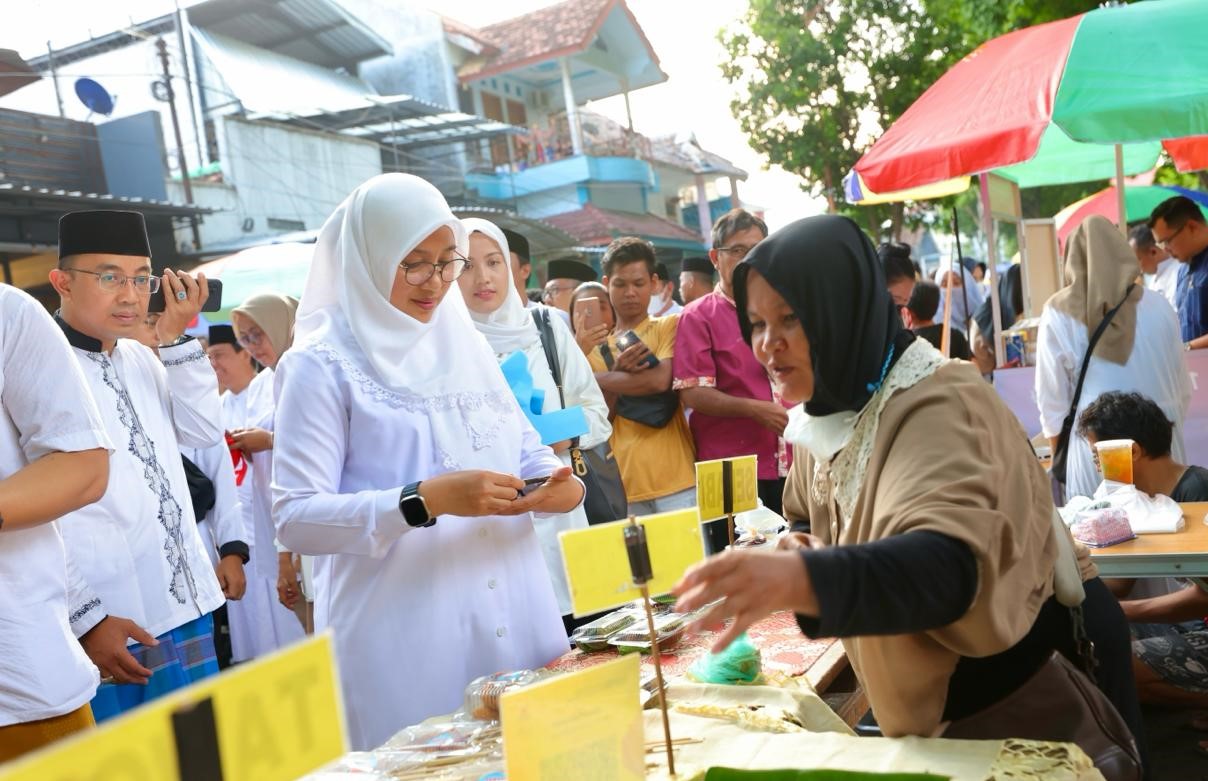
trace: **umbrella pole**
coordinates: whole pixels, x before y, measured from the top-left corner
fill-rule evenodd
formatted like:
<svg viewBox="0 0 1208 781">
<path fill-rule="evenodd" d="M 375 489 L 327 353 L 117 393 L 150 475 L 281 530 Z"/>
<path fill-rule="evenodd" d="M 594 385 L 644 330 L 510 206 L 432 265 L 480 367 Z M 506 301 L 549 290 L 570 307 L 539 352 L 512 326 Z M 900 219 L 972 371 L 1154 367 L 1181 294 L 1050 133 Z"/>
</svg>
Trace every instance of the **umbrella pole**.
<svg viewBox="0 0 1208 781">
<path fill-rule="evenodd" d="M 1128 234 L 1128 228 L 1125 193 L 1123 148 L 1121 144 L 1115 144 L 1115 162 L 1116 168 L 1115 185 L 1117 193 L 1118 219 L 1118 225 L 1122 234 L 1127 238 Z"/>
<path fill-rule="evenodd" d="M 992 311 L 995 357 L 996 366 L 1002 366 L 1005 361 L 1005 351 L 1002 324 L 1001 306 L 998 293 L 997 266 L 993 216 L 990 203 L 988 174 L 982 173 L 979 177 L 979 191 L 984 231 L 987 245 L 987 268 L 992 306 Z"/>
</svg>

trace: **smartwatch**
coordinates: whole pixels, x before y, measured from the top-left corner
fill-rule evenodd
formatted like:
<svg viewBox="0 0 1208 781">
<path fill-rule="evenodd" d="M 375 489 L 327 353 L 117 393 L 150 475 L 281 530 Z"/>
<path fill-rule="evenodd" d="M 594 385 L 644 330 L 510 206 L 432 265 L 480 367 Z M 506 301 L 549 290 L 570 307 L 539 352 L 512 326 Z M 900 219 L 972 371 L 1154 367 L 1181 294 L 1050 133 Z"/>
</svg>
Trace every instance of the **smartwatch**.
<svg viewBox="0 0 1208 781">
<path fill-rule="evenodd" d="M 423 498 L 419 493 L 420 481 L 403 487 L 399 501 L 399 509 L 406 523 L 413 528 L 430 527 L 436 525 L 436 518 L 431 515 Z"/>
</svg>

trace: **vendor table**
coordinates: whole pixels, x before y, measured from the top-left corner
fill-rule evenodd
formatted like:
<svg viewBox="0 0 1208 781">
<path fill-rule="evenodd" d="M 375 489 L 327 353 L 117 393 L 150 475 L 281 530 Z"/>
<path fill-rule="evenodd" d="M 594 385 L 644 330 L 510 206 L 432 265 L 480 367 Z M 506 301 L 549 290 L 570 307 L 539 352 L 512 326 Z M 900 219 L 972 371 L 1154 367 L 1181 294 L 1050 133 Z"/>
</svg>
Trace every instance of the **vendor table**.
<svg viewBox="0 0 1208 781">
<path fill-rule="evenodd" d="M 1204 522 L 1208 513 L 1208 502 L 1182 504 L 1186 526 L 1183 531 L 1170 534 L 1143 534 L 1128 542 L 1100 549 L 1091 549 L 1092 558 L 1103 577 L 1208 577 L 1208 525 Z"/>
</svg>

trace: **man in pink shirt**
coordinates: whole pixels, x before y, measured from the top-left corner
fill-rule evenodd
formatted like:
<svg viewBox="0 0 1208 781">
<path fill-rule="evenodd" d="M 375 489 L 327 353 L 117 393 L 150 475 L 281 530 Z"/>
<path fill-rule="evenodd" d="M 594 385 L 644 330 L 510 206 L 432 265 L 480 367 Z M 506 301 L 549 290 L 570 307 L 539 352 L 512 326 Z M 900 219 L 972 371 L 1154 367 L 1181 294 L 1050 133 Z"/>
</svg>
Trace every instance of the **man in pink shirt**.
<svg viewBox="0 0 1208 781">
<path fill-rule="evenodd" d="M 679 391 L 683 405 L 691 410 L 689 422 L 700 461 L 757 454 L 758 458 L 759 495 L 765 506 L 780 514 L 789 454 L 781 438 L 789 417 L 783 405 L 774 399 L 769 377 L 742 338 L 731 286 L 734 269 L 755 245 L 767 237 L 767 227 L 761 219 L 739 208 L 720 217 L 713 227 L 710 259 L 720 275 L 716 290 L 688 304 L 681 313 L 673 361 L 673 389 Z M 709 550 L 720 550 L 726 546 L 725 522 L 707 525 Z"/>
</svg>

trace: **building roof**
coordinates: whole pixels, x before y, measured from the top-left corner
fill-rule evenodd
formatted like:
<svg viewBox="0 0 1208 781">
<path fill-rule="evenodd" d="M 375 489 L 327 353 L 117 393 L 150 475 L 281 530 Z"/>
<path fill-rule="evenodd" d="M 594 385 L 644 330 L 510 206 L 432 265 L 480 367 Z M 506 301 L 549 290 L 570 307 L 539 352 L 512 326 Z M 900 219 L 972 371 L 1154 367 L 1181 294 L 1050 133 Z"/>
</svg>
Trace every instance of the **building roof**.
<svg viewBox="0 0 1208 781">
<path fill-rule="evenodd" d="M 599 60 L 619 55 L 623 61 L 612 65 L 633 71 L 627 74 L 631 90 L 666 80 L 658 64 L 657 55 L 624 0 L 565 0 L 556 4 L 484 27 L 476 32 L 479 39 L 495 47 L 495 52 L 486 51 L 463 65 L 457 74 L 463 84 L 507 72 L 515 72 L 560 58 L 591 52 L 595 57 L 581 65 L 590 69 L 598 68 Z M 600 32 L 614 15 L 618 16 L 609 25 L 615 46 L 623 42 L 614 36 L 617 30 L 625 28 L 624 52 L 611 52 Z"/>
<path fill-rule="evenodd" d="M 588 204 L 579 210 L 545 217 L 545 221 L 572 235 L 585 246 L 604 245 L 619 237 L 633 235 L 648 239 L 657 245 L 661 243 L 672 242 L 679 246 L 688 243 L 698 248 L 703 246 L 701 236 L 675 222 L 649 213 L 643 214 L 606 210 L 592 204 Z"/>
<path fill-rule="evenodd" d="M 6 183 L 0 183 L 0 212 L 7 215 L 27 211 L 31 213 L 41 211 L 45 204 L 54 204 L 72 208 L 94 209 L 115 208 L 136 210 L 148 215 L 160 215 L 182 217 L 215 213 L 216 209 L 184 203 L 93 193 Z"/>
<path fill-rule="evenodd" d="M 748 173 L 721 156 L 703 149 L 694 136 L 683 138 L 674 135 L 651 139 L 651 157 L 652 161 L 698 174 L 721 176 L 732 176 L 741 180 L 746 180 Z"/>
<path fill-rule="evenodd" d="M 484 54 L 490 56 L 499 53 L 499 47 L 494 41 L 490 40 L 484 32 L 452 18 L 441 16 L 442 24 L 445 32 L 451 42 L 476 54 Z"/>
<path fill-rule="evenodd" d="M 257 47 L 330 68 L 351 68 L 360 61 L 393 53 L 393 47 L 369 27 L 345 11 L 336 0 L 208 0 L 184 9 L 190 25 L 204 28 Z M 152 37 L 169 33 L 175 29 L 174 14 L 168 14 L 55 50 L 53 56 L 55 66 L 60 67 Z M 47 54 L 27 60 L 30 66 L 41 72 L 49 70 L 50 61 Z"/>
<path fill-rule="evenodd" d="M 490 221 L 502 228 L 508 228 L 524 235 L 530 241 L 530 254 L 534 260 L 542 260 L 556 255 L 563 256 L 579 239 L 558 227 L 547 220 L 520 215 L 511 210 L 497 207 L 471 204 L 450 204 L 454 214 L 460 218 L 479 217 Z"/>
</svg>

